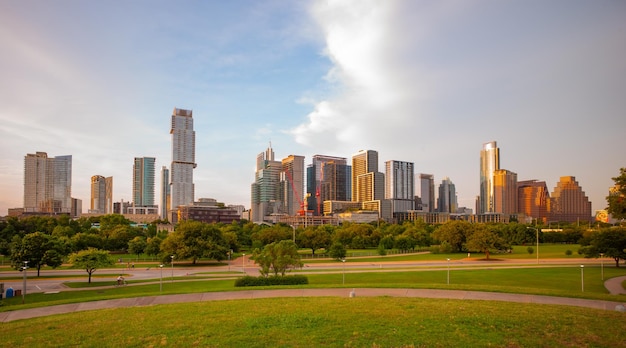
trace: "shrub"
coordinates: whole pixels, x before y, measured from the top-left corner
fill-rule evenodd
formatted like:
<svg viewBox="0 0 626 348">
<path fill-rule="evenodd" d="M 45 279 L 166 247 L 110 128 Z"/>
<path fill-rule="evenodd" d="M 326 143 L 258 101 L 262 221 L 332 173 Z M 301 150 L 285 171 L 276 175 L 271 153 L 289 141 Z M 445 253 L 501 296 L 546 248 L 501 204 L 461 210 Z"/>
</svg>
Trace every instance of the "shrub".
<svg viewBox="0 0 626 348">
<path fill-rule="evenodd" d="M 273 276 L 265 277 L 261 276 L 257 277 L 250 276 L 246 276 L 239 278 L 235 281 L 235 287 L 258 286 L 288 285 L 299 285 L 308 284 L 308 278 L 303 275 L 294 275 L 290 276 Z"/>
<path fill-rule="evenodd" d="M 528 254 L 533 254 L 534 252 L 534 248 L 530 246 L 526 248 L 528 249 L 527 250 Z"/>
<path fill-rule="evenodd" d="M 569 250 L 569 249 L 565 251 L 565 255 L 570 256 L 571 256 L 573 252 L 571 251 L 573 250 Z"/>
</svg>

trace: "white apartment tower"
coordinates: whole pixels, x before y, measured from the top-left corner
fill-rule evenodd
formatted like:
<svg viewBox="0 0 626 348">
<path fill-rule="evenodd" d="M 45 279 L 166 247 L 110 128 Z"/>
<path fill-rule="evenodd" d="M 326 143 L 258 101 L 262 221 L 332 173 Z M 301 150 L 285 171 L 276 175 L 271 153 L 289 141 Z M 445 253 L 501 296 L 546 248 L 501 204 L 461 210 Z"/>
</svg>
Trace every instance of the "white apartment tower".
<svg viewBox="0 0 626 348">
<path fill-rule="evenodd" d="M 172 151 L 172 161 L 170 171 L 171 193 L 171 208 L 176 209 L 181 205 L 186 205 L 194 202 L 194 194 L 193 171 L 197 164 L 195 162 L 195 132 L 193 128 L 192 110 L 174 108 L 171 119 Z"/>
<path fill-rule="evenodd" d="M 63 213 L 70 214 L 72 209 L 71 187 L 72 173 L 72 155 L 49 158 L 45 152 L 38 152 L 34 154 L 26 154 L 24 162 L 24 212 L 52 213 Z"/>
</svg>

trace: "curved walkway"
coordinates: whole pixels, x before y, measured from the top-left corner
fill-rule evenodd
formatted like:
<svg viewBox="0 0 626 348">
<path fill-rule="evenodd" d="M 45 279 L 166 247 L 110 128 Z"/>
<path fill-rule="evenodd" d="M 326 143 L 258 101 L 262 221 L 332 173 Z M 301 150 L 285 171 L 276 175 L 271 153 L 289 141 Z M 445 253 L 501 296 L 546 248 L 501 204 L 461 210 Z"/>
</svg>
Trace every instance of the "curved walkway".
<svg viewBox="0 0 626 348">
<path fill-rule="evenodd" d="M 626 281 L 626 276 L 621 276 L 619 277 L 612 278 L 604 282 L 604 284 L 605 288 L 613 295 L 626 294 L 626 290 L 622 285 L 623 282 Z"/>
<path fill-rule="evenodd" d="M 381 296 L 400 297 L 441 298 L 463 300 L 487 300 L 526 303 L 564 305 L 607 310 L 616 310 L 618 306 L 625 306 L 620 302 L 535 295 L 499 293 L 457 290 L 412 289 L 366 288 L 349 289 L 345 288 L 334 288 L 332 289 L 293 289 L 271 290 L 252 290 L 182 294 L 119 299 L 77 303 L 4 312 L 0 313 L 0 322 L 7 322 L 24 319 L 83 311 L 123 307 L 132 307 L 191 302 L 287 297 L 377 297 Z"/>
</svg>

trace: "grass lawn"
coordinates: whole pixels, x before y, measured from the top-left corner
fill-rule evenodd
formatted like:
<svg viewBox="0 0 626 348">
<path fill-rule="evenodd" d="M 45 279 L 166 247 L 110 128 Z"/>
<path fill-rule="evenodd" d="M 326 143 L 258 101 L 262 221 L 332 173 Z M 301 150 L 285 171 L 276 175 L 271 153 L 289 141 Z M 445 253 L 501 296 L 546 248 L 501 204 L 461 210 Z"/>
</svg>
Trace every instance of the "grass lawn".
<svg viewBox="0 0 626 348">
<path fill-rule="evenodd" d="M 151 347 L 160 346 L 185 347 L 484 347 L 623 347 L 626 336 L 623 329 L 624 313 L 562 306 L 477 301 L 407 298 L 281 298 L 229 301 L 222 301 L 110 309 L 30 319 L 0 324 L 0 335 L 5 347 L 47 347 L 70 346 L 93 347 Z"/>
</svg>

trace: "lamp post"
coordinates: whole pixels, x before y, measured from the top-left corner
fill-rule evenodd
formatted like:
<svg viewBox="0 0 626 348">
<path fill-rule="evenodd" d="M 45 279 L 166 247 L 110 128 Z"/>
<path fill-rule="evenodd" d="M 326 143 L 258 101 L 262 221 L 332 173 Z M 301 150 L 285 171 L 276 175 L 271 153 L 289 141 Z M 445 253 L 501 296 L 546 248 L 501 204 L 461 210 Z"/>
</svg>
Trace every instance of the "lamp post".
<svg viewBox="0 0 626 348">
<path fill-rule="evenodd" d="M 604 280 L 603 265 L 603 257 L 604 253 L 600 253 L 601 261 L 601 279 Z"/>
<path fill-rule="evenodd" d="M 242 256 L 242 271 L 245 275 L 245 253 L 243 253 Z"/>
<path fill-rule="evenodd" d="M 343 267 L 342 280 L 342 284 L 345 285 L 345 260 L 346 262 L 345 258 L 342 259 Z"/>
<path fill-rule="evenodd" d="M 539 237 L 538 233 L 539 229 L 536 227 L 535 226 L 536 236 L 536 246 L 537 250 L 536 253 L 537 260 L 537 264 L 539 264 Z"/>
<path fill-rule="evenodd" d="M 450 258 L 447 258 L 447 285 L 451 284 L 450 283 Z"/>
<path fill-rule="evenodd" d="M 295 244 L 295 239 L 296 229 L 294 225 L 290 225 L 292 228 L 292 232 L 293 236 L 292 239 Z"/>
<path fill-rule="evenodd" d="M 173 284 L 174 276 L 174 261 L 175 255 L 171 255 L 170 258 L 171 256 L 171 268 L 172 274 L 171 278 L 172 277 L 171 281 Z"/>
<path fill-rule="evenodd" d="M 23 261 L 24 264 L 23 269 L 23 283 L 22 300 L 22 304 L 26 303 L 25 302 L 26 286 L 26 279 L 27 279 L 26 275 L 28 267 L 27 265 L 29 261 Z"/>
<path fill-rule="evenodd" d="M 584 291 L 584 265 L 580 265 L 581 273 L 581 289 L 583 293 Z"/>
<path fill-rule="evenodd" d="M 163 278 L 163 266 L 165 265 L 161 264 L 159 265 L 160 269 L 160 292 L 162 292 Z"/>
</svg>

